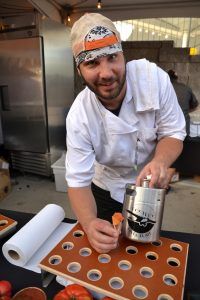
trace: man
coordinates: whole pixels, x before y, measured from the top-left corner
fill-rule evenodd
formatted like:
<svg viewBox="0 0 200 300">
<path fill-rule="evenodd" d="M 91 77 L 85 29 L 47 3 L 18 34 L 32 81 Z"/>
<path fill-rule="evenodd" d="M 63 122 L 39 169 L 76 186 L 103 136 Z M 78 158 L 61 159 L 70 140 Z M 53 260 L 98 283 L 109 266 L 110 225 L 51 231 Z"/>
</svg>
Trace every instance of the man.
<svg viewBox="0 0 200 300">
<path fill-rule="evenodd" d="M 168 72 L 171 81 L 176 93 L 179 104 L 184 114 L 186 123 L 186 132 L 188 137 L 190 134 L 190 117 L 189 112 L 193 111 L 198 105 L 199 104 L 198 101 L 195 96 L 190 87 L 178 81 L 178 76 L 176 72 L 174 70 L 170 69 Z"/>
<path fill-rule="evenodd" d="M 130 62 L 126 65 L 122 50 L 120 36 L 111 20 L 99 14 L 93 13 L 82 16 L 73 26 L 71 33 L 72 48 L 79 74 L 85 82 L 87 87 L 77 96 L 67 116 L 67 144 L 66 167 L 66 179 L 68 183 L 68 194 L 73 210 L 87 235 L 92 247 L 101 253 L 109 251 L 117 246 L 119 234 L 113 227 L 110 222 L 112 214 L 116 211 L 121 211 L 125 189 L 125 184 L 131 182 L 140 185 L 142 181 L 147 175 L 151 175 L 150 187 L 157 186 L 163 188 L 168 185 L 167 169 L 182 151 L 182 141 L 185 137 L 184 118 L 171 85 L 168 75 L 154 64 L 144 59 Z"/>
</svg>

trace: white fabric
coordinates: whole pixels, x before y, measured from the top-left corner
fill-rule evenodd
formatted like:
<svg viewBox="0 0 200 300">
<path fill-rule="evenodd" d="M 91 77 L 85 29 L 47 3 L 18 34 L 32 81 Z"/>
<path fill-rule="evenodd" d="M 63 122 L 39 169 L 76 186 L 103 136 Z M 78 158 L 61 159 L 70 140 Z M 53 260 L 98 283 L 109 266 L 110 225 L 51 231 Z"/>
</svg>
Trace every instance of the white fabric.
<svg viewBox="0 0 200 300">
<path fill-rule="evenodd" d="M 159 97 L 158 80 L 158 69 L 157 65 L 153 63 L 149 63 L 146 59 L 141 59 L 137 61 L 132 61 L 127 63 L 127 69 L 128 77 L 132 85 L 132 90 L 133 98 L 136 99 L 136 108 L 138 112 L 146 110 L 154 110 L 159 109 L 160 105 L 159 103 L 160 99 Z"/>
<path fill-rule="evenodd" d="M 120 202 L 123 202 L 126 183 L 134 183 L 136 177 L 140 170 L 151 158 L 158 140 L 163 137 L 167 136 L 183 140 L 185 136 L 185 122 L 183 114 L 178 104 L 176 96 L 167 74 L 162 70 L 153 64 L 145 60 L 137 60 L 127 64 L 127 91 L 118 117 L 106 109 L 97 99 L 94 93 L 90 91 L 87 87 L 77 96 L 67 116 L 67 143 L 66 166 L 66 179 L 70 187 L 82 187 L 90 185 L 91 180 L 100 187 L 110 191 L 111 197 Z M 138 169 L 134 168 L 136 161 L 136 156 L 138 156 Z M 136 154 L 136 143 L 138 148 L 138 154 Z M 138 75 L 142 75 L 142 80 Z"/>
<path fill-rule="evenodd" d="M 200 122 L 194 122 L 194 121 L 192 122 L 191 120 L 190 125 L 190 132 L 189 136 L 192 137 L 200 137 Z"/>
</svg>

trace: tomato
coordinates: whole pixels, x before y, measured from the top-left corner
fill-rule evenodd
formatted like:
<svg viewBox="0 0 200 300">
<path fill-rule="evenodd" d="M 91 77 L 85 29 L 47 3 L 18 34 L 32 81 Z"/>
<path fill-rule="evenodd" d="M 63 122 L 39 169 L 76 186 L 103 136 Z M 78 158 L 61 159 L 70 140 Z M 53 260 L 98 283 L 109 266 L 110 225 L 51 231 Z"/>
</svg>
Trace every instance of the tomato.
<svg viewBox="0 0 200 300">
<path fill-rule="evenodd" d="M 0 299 L 4 300 L 3 299 L 7 300 L 6 299 L 5 297 L 8 296 L 6 297 L 11 297 L 12 289 L 11 283 L 9 281 L 3 280 L 1 281 L 0 282 Z"/>
<path fill-rule="evenodd" d="M 0 300 L 11 300 L 11 297 L 9 296 L 0 296 Z"/>
<path fill-rule="evenodd" d="M 89 291 L 84 287 L 80 285 L 76 284 L 72 284 L 67 286 L 57 294 L 55 296 L 53 299 L 54 300 L 92 300 L 93 298 Z"/>
</svg>

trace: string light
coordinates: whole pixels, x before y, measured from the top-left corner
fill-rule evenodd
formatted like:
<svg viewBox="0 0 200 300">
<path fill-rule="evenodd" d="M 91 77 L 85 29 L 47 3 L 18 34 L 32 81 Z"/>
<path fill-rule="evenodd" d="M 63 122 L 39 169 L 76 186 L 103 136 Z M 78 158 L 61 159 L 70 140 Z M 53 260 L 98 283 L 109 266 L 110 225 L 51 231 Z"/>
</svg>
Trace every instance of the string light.
<svg viewBox="0 0 200 300">
<path fill-rule="evenodd" d="M 102 6 L 101 0 L 98 0 L 97 7 L 99 10 L 100 8 L 101 10 Z"/>
<path fill-rule="evenodd" d="M 69 15 L 68 13 L 64 20 L 65 27 L 66 26 L 68 26 L 71 21 L 70 13 Z"/>
</svg>

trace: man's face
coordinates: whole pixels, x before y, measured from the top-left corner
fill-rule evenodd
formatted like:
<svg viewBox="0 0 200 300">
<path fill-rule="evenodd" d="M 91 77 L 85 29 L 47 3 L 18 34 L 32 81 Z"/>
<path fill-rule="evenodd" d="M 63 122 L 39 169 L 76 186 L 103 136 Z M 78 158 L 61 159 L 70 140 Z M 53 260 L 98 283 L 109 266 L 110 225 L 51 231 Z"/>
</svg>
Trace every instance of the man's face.
<svg viewBox="0 0 200 300">
<path fill-rule="evenodd" d="M 108 103 L 116 98 L 120 97 L 125 85 L 126 75 L 125 62 L 124 57 L 122 52 L 116 52 L 116 53 L 101 57 L 91 61 L 81 63 L 78 70 L 85 83 L 98 97 L 103 102 Z"/>
</svg>

